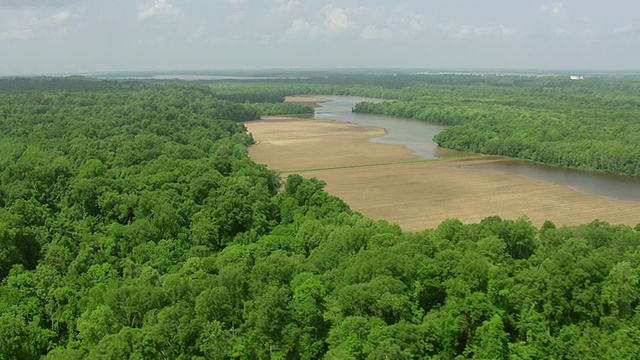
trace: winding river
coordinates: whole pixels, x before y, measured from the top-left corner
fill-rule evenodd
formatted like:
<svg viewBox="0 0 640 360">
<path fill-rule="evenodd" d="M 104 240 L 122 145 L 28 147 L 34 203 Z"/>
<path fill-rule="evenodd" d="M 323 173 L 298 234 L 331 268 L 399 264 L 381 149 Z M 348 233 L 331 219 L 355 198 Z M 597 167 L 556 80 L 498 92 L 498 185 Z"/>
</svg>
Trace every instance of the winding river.
<svg viewBox="0 0 640 360">
<path fill-rule="evenodd" d="M 418 120 L 384 116 L 354 113 L 350 110 L 357 102 L 364 101 L 380 102 L 380 99 L 340 96 L 322 96 L 332 101 L 322 103 L 316 110 L 314 119 L 343 121 L 357 124 L 382 128 L 387 131 L 387 135 L 370 140 L 374 142 L 402 145 L 412 150 L 423 159 L 455 157 L 470 155 L 462 152 L 438 147 L 431 139 L 446 127 Z M 478 165 L 463 166 L 466 169 L 487 170 L 519 175 L 541 181 L 569 187 L 587 194 L 602 196 L 625 201 L 640 202 L 640 177 L 633 177 L 561 168 L 533 163 L 528 161 L 504 158 Z"/>
</svg>

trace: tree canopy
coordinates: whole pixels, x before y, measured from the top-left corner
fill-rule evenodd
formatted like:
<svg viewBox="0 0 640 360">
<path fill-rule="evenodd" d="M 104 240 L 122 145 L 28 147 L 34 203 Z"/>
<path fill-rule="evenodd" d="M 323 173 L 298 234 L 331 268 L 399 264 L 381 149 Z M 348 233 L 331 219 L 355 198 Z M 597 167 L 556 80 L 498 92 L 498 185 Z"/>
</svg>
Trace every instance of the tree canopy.
<svg viewBox="0 0 640 360">
<path fill-rule="evenodd" d="M 0 359 L 318 359 L 412 359 L 435 358 L 521 359 L 562 358 L 574 359 L 635 358 L 640 348 L 640 251 L 640 227 L 616 226 L 599 221 L 575 227 L 557 227 L 550 220 L 537 230 L 525 216 L 515 220 L 489 216 L 478 224 L 465 224 L 453 218 L 435 228 L 408 234 L 395 225 L 370 219 L 350 210 L 347 204 L 324 191 L 325 182 L 293 174 L 282 180 L 277 173 L 249 160 L 246 148 L 254 141 L 240 122 L 261 115 L 250 100 L 218 98 L 219 88 L 203 85 L 119 83 L 76 84 L 85 80 L 72 78 L 27 88 L 16 85 L 0 93 L 0 287 Z M 246 93 L 263 89 L 245 86 Z"/>
</svg>

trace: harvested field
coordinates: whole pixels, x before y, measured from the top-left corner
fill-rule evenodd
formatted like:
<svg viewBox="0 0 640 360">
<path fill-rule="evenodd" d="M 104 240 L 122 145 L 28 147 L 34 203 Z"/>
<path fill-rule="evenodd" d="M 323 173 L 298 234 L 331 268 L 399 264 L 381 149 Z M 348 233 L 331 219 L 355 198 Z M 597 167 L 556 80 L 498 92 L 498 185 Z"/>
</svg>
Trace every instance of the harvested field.
<svg viewBox="0 0 640 360">
<path fill-rule="evenodd" d="M 331 121 L 276 117 L 245 123 L 258 143 L 249 150 L 251 158 L 283 173 L 297 172 L 306 177 L 316 177 L 327 182 L 326 190 L 344 200 L 355 210 L 375 219 L 384 219 L 401 225 L 404 230 L 416 231 L 435 226 L 447 218 L 458 218 L 464 222 L 477 222 L 488 216 L 498 215 L 506 219 L 515 219 L 522 215 L 528 216 L 537 227 L 547 220 L 551 220 L 558 225 L 573 225 L 587 223 L 599 218 L 614 224 L 640 224 L 640 203 L 620 201 L 581 193 L 569 188 L 514 175 L 492 171 L 460 169 L 453 166 L 500 160 L 487 157 L 457 160 L 419 161 L 411 151 L 401 146 L 373 143 L 367 140 L 385 134 L 381 129 Z"/>
<path fill-rule="evenodd" d="M 369 139 L 385 135 L 385 131 L 379 128 L 359 126 L 354 124 L 331 121 L 324 121 L 286 117 L 265 117 L 261 120 L 246 122 L 246 126 L 253 135 L 258 144 L 249 149 L 250 155 L 255 162 L 267 164 L 271 169 L 276 169 L 283 172 L 302 171 L 309 169 L 327 168 L 417 160 L 417 156 L 412 154 L 412 151 L 402 146 L 381 144 L 369 142 Z"/>
<path fill-rule="evenodd" d="M 288 96 L 284 98 L 286 102 L 292 102 L 301 104 L 306 105 L 310 105 L 314 107 L 319 107 L 318 103 L 321 103 L 329 101 L 329 100 L 322 98 L 315 97 L 299 96 Z"/>
</svg>

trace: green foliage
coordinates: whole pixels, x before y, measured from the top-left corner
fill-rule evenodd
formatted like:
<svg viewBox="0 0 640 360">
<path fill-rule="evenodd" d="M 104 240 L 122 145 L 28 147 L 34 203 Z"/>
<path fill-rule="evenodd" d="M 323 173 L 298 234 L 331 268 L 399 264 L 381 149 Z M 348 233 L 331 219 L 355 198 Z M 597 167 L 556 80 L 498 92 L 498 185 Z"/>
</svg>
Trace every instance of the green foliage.
<svg viewBox="0 0 640 360">
<path fill-rule="evenodd" d="M 274 358 L 300 359 L 545 358 L 634 358 L 640 345 L 640 262 L 638 229 L 597 221 L 577 227 L 557 227 L 549 221 L 538 231 L 525 217 L 514 220 L 489 217 L 474 225 L 450 218 L 434 229 L 412 234 L 384 221 L 374 221 L 352 212 L 344 202 L 325 193 L 323 181 L 291 174 L 282 185 L 277 174 L 248 160 L 246 148 L 252 141 L 241 124 L 219 118 L 230 116 L 237 122 L 254 113 L 240 94 L 252 93 L 239 85 L 220 87 L 96 82 L 74 78 L 3 82 L 11 91 L 0 92 L 5 113 L 0 138 L 0 218 L 0 359 L 251 359 Z M 215 97 L 222 93 L 234 94 L 235 103 Z"/>
<path fill-rule="evenodd" d="M 274 115 L 294 115 L 313 114 L 315 109 L 311 106 L 287 102 L 285 103 L 256 103 L 248 105 L 251 108 L 255 109 L 255 111 L 261 115 L 265 116 Z"/>
</svg>

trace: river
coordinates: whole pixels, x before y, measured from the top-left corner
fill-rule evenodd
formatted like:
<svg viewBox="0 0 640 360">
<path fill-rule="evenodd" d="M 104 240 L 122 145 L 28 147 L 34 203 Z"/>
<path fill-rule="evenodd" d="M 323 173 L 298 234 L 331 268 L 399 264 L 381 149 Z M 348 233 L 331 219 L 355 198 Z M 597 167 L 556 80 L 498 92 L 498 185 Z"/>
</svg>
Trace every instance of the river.
<svg viewBox="0 0 640 360">
<path fill-rule="evenodd" d="M 366 101 L 378 102 L 383 100 L 369 98 L 341 96 L 322 96 L 332 101 L 322 103 L 316 110 L 314 119 L 343 121 L 357 124 L 382 128 L 387 131 L 387 135 L 379 138 L 372 139 L 373 142 L 402 145 L 412 150 L 419 156 L 425 159 L 455 157 L 470 155 L 466 153 L 439 147 L 432 139 L 439 132 L 447 127 L 418 120 L 366 114 L 353 113 L 351 109 L 357 102 Z M 640 177 L 635 177 L 607 174 L 589 171 L 567 169 L 539 164 L 528 161 L 504 158 L 498 160 L 476 165 L 463 166 L 467 169 L 497 171 L 503 173 L 514 174 L 546 182 L 569 187 L 586 194 L 597 195 L 625 201 L 640 202 Z"/>
</svg>

